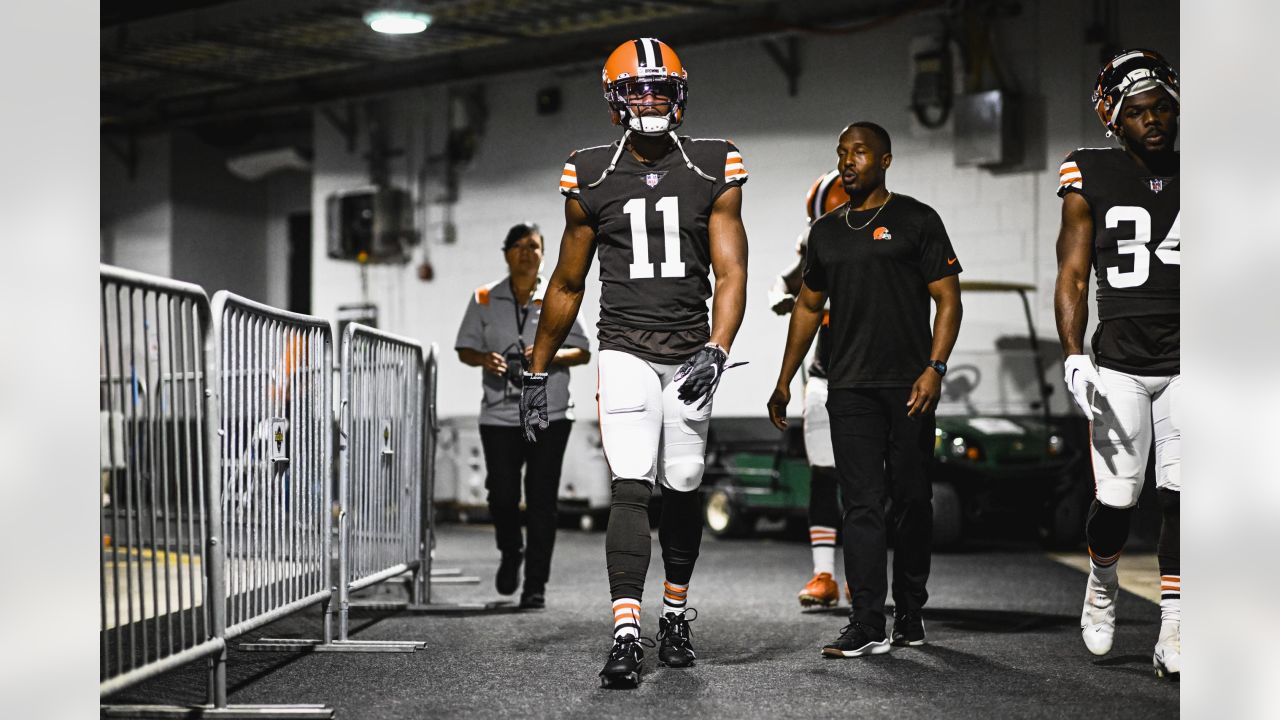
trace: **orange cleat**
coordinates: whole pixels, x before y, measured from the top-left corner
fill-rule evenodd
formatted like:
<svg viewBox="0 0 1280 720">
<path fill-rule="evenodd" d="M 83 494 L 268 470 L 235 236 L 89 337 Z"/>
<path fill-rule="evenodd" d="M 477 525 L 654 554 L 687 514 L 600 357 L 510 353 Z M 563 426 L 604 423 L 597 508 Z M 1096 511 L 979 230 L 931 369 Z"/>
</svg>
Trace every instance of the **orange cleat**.
<svg viewBox="0 0 1280 720">
<path fill-rule="evenodd" d="M 827 607 L 832 607 L 838 604 L 839 592 L 837 585 L 830 573 L 817 573 L 797 595 L 802 608 L 808 608 L 816 606 Z"/>
</svg>

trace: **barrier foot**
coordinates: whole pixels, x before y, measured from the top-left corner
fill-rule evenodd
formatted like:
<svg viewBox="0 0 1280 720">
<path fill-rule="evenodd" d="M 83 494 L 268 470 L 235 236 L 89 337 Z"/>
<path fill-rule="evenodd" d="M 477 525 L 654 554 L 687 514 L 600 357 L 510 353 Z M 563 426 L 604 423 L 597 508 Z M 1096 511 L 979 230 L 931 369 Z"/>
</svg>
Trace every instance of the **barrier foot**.
<svg viewBox="0 0 1280 720">
<path fill-rule="evenodd" d="M 479 576 L 473 576 L 451 575 L 438 577 L 433 574 L 430 581 L 433 585 L 456 584 L 477 584 L 481 581 Z"/>
<path fill-rule="evenodd" d="M 400 652 L 405 653 L 427 648 L 427 643 L 419 641 L 340 640 L 326 642 L 316 639 L 268 638 L 264 638 L 254 642 L 241 643 L 236 646 L 238 650 L 252 652 Z"/>
<path fill-rule="evenodd" d="M 101 705 L 101 718 L 134 718 L 139 719 L 162 718 L 224 718 L 229 719 L 298 718 L 330 720 L 335 717 L 333 709 L 323 705 L 315 704 L 266 705 L 246 704 L 216 708 L 210 705 L 182 706 L 142 705 Z"/>
<path fill-rule="evenodd" d="M 461 568 L 433 568 L 430 573 L 432 578 L 451 576 L 461 575 L 462 572 Z"/>
</svg>

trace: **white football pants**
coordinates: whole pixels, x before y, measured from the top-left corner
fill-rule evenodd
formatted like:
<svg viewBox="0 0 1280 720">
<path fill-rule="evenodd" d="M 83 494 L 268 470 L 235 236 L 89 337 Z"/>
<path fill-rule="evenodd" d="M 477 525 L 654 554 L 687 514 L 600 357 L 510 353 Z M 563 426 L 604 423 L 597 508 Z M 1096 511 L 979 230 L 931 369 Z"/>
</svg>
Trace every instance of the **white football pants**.
<svg viewBox="0 0 1280 720">
<path fill-rule="evenodd" d="M 1094 405 L 1101 410 L 1091 425 L 1091 450 L 1097 498 L 1102 504 L 1116 508 L 1129 508 L 1136 504 L 1142 489 L 1151 444 L 1154 438 L 1157 487 L 1180 492 L 1180 402 L 1179 398 L 1180 376 L 1138 376 L 1098 367 L 1099 374 L 1108 391 L 1107 397 L 1093 397 Z"/>
<path fill-rule="evenodd" d="M 803 426 L 806 453 L 809 465 L 815 467 L 835 467 L 834 455 L 830 427 L 830 420 L 826 406 L 828 394 L 828 382 L 826 378 L 809 377 L 806 382 L 804 391 Z"/>
<path fill-rule="evenodd" d="M 680 365 L 652 363 L 622 351 L 604 350 L 599 353 L 598 386 L 599 421 L 604 452 L 614 478 L 645 480 L 682 492 L 694 490 L 700 485 L 704 468 L 706 440 L 712 408 L 711 402 L 698 411 L 700 400 L 688 406 L 676 396 L 679 386 L 672 380 Z"/>
</svg>

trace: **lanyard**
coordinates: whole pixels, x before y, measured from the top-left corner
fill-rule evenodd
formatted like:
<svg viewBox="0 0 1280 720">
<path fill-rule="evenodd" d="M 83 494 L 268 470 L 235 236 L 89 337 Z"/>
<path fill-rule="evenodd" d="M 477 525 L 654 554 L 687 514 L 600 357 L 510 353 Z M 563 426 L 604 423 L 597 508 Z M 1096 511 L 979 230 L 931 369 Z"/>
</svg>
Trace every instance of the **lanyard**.
<svg viewBox="0 0 1280 720">
<path fill-rule="evenodd" d="M 516 321 L 517 333 L 522 353 L 525 346 L 523 338 L 523 333 L 529 312 L 528 304 L 522 307 L 517 300 L 514 286 L 509 277 L 509 286 L 512 292 L 513 305 Z M 536 284 L 534 289 L 530 295 L 530 303 L 536 288 Z"/>
</svg>

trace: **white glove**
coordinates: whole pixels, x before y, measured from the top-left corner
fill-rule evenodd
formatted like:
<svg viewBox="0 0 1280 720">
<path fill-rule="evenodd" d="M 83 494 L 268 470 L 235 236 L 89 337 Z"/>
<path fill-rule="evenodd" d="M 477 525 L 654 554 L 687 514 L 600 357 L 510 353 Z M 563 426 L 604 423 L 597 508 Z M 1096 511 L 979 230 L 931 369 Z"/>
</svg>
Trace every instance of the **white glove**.
<svg viewBox="0 0 1280 720">
<path fill-rule="evenodd" d="M 788 314 L 792 310 L 795 300 L 795 296 L 787 291 L 785 280 L 779 275 L 775 280 L 768 293 L 768 301 L 771 309 L 775 314 L 782 315 Z"/>
<path fill-rule="evenodd" d="M 1102 397 L 1107 397 L 1107 390 L 1095 366 L 1088 356 L 1083 354 L 1069 355 L 1064 362 L 1064 380 L 1075 402 L 1089 421 L 1093 421 L 1095 413 L 1101 412 L 1092 406 L 1091 391 Z"/>
</svg>

